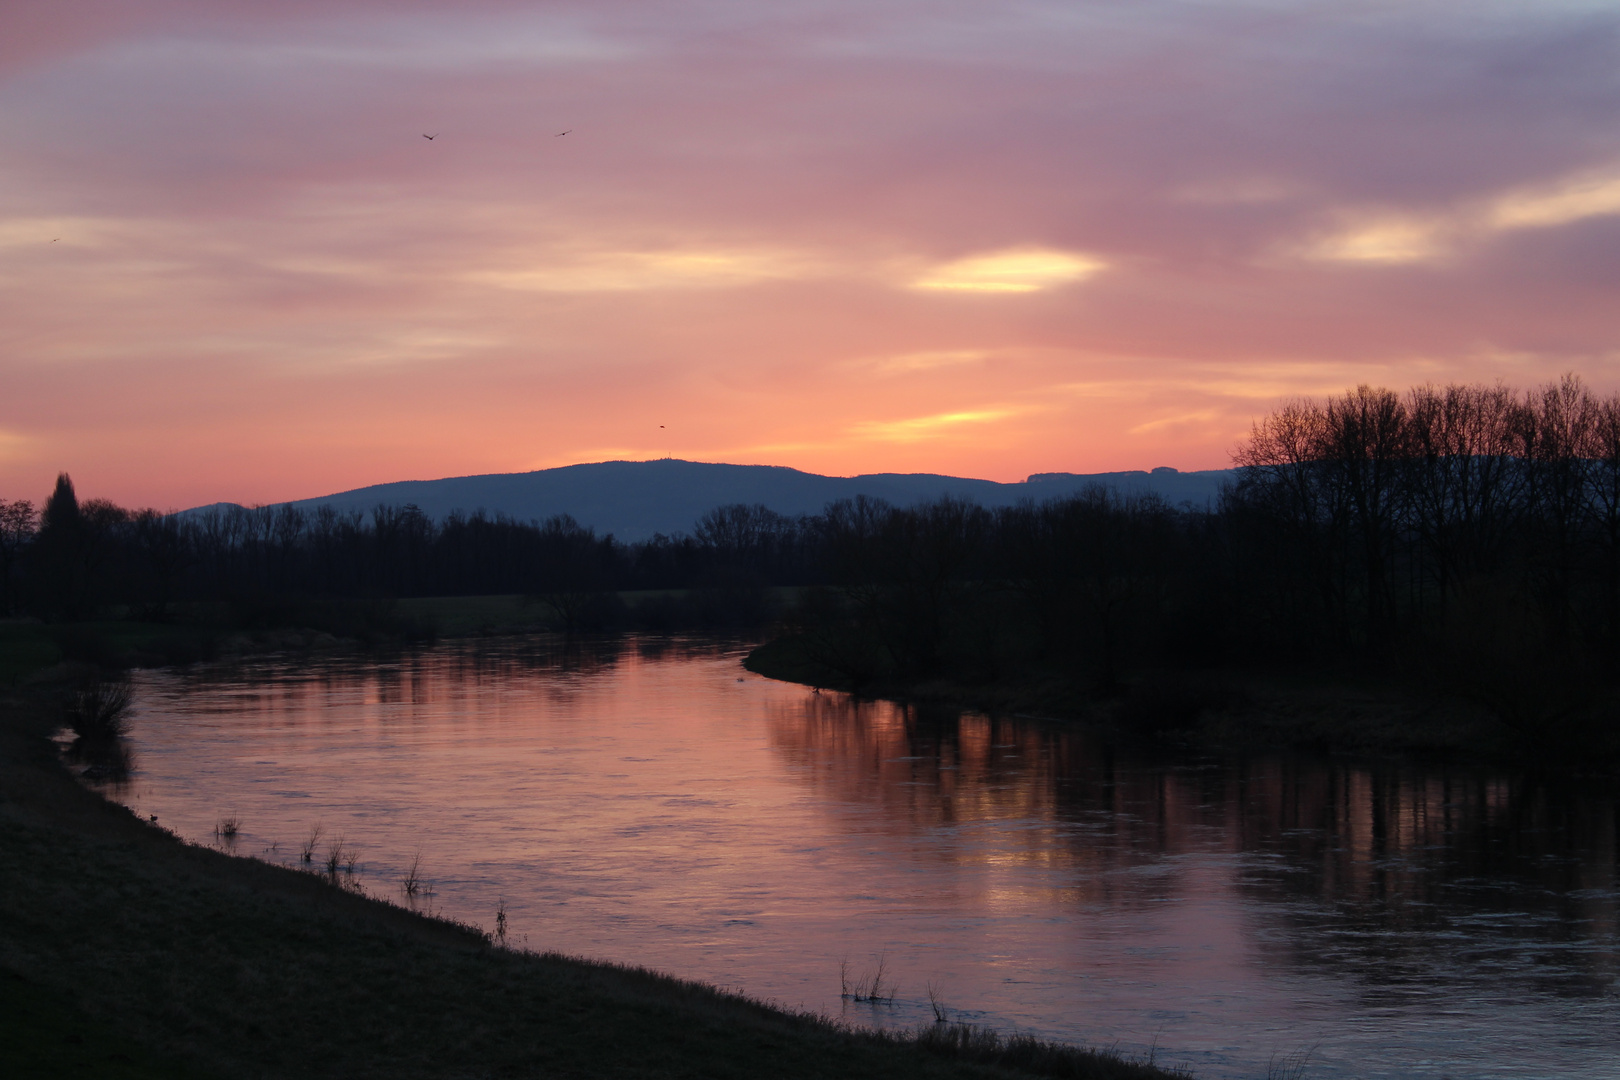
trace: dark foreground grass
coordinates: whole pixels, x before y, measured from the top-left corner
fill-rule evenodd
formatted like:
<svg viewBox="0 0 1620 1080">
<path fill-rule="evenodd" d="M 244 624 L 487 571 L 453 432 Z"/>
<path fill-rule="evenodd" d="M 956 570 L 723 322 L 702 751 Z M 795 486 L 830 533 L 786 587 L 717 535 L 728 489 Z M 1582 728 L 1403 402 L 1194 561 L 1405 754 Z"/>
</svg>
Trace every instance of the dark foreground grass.
<svg viewBox="0 0 1620 1080">
<path fill-rule="evenodd" d="M 53 723 L 41 700 L 16 693 L 0 703 L 0 1071 L 10 1080 L 38 1077 L 389 1077 L 786 1077 L 979 1078 L 1039 1075 L 1154 1080 L 1165 1072 L 1109 1055 L 956 1035 L 930 1033 L 925 1039 L 879 1037 L 642 970 L 495 949 L 480 932 L 358 896 L 306 874 L 183 843 L 82 787 L 63 769 L 45 736 Z"/>
<path fill-rule="evenodd" d="M 0 1073 L 8 1077 L 56 1077 L 71 1080 L 179 1080 L 196 1075 L 184 1065 L 162 1058 L 85 1013 L 67 995 L 0 970 Z"/>
</svg>

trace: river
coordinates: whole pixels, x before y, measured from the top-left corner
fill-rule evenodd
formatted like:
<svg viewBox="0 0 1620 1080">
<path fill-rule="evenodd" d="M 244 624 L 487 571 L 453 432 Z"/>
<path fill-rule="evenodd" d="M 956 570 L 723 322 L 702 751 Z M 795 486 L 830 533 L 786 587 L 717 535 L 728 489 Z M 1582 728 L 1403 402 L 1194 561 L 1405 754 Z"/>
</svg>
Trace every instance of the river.
<svg viewBox="0 0 1620 1080">
<path fill-rule="evenodd" d="M 867 1025 L 912 1026 L 934 1020 L 934 1001 L 952 1019 L 1118 1048 L 1209 1077 L 1266 1077 L 1269 1064 L 1309 1051 L 1308 1077 L 1611 1078 L 1620 1074 L 1620 807 L 1614 794 L 1475 769 L 1278 755 L 1215 756 L 1115 747 L 1065 725 L 853 700 L 745 673 L 742 645 L 639 639 L 573 645 L 542 637 L 451 642 L 404 656 L 285 657 L 138 674 L 130 780 L 113 794 L 183 837 L 286 864 L 319 867 L 338 846 L 365 891 L 495 930 L 502 910 L 508 945 L 639 964 Z M 893 1001 L 855 1002 L 840 995 L 878 972 Z M 413 900 L 401 886 L 414 862 L 422 883 Z M 215 836 L 224 819 L 239 822 L 233 839 Z"/>
</svg>

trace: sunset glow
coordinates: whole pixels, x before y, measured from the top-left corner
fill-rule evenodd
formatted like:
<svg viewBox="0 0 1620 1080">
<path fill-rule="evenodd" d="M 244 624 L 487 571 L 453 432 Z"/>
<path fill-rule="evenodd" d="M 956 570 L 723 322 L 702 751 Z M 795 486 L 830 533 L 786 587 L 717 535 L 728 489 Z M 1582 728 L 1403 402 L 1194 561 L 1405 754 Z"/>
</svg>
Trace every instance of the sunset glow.
<svg viewBox="0 0 1620 1080">
<path fill-rule="evenodd" d="M 1318 0 L 1116 3 L 550 4 L 222 0 L 14 0 L 0 49 L 0 497 L 41 499 L 64 469 L 86 495 L 164 507 L 293 499 L 386 481 L 532 469 L 621 456 L 778 464 L 820 472 L 928 471 L 1015 481 L 1033 472 L 1226 467 L 1232 447 L 1280 399 L 1359 384 L 1503 380 L 1523 387 L 1575 370 L 1603 393 L 1620 387 L 1620 84 L 1614 77 L 1620 11 L 1584 0 L 1327 4 Z"/>
<path fill-rule="evenodd" d="M 1015 250 L 961 259 L 937 268 L 913 283 L 914 288 L 925 290 L 1006 293 L 1036 292 L 1085 279 L 1104 269 L 1106 263 L 1084 256 L 1044 250 Z"/>
</svg>

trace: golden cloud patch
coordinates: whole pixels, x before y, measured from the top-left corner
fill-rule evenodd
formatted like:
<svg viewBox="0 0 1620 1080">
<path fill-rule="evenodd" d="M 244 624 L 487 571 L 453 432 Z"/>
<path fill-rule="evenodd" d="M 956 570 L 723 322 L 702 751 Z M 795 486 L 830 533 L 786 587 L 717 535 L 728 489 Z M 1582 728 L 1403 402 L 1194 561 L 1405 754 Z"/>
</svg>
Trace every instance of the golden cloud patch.
<svg viewBox="0 0 1620 1080">
<path fill-rule="evenodd" d="M 911 288 L 928 291 L 998 293 L 1027 293 L 1041 291 L 1085 280 L 1106 269 L 1107 263 L 1090 255 L 1038 248 L 1017 248 L 967 257 L 938 266 L 911 282 Z"/>
</svg>

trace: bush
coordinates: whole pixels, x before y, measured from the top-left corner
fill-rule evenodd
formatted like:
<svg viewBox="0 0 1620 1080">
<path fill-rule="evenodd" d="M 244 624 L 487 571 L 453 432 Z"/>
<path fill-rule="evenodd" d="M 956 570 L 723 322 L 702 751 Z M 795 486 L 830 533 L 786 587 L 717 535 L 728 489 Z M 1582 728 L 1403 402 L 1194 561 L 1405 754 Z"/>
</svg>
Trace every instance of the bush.
<svg viewBox="0 0 1620 1080">
<path fill-rule="evenodd" d="M 110 742 L 125 734 L 133 695 L 129 679 L 122 675 L 112 676 L 92 671 L 73 679 L 64 687 L 61 700 L 61 712 L 64 725 L 69 728 L 82 740 L 89 742 Z"/>
</svg>

